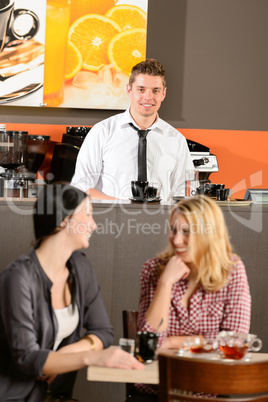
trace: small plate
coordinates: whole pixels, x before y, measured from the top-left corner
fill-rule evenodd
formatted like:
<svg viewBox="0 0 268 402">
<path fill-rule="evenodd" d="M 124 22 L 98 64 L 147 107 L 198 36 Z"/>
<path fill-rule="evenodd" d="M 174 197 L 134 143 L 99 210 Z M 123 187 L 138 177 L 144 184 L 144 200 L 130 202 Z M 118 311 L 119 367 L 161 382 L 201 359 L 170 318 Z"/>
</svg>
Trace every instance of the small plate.
<svg viewBox="0 0 268 402">
<path fill-rule="evenodd" d="M 216 199 L 216 203 L 220 206 L 249 206 L 251 205 L 253 201 L 243 200 L 233 200 L 235 201 L 230 200 L 222 201 L 217 201 Z"/>
<path fill-rule="evenodd" d="M 179 201 L 185 198 L 184 196 L 175 195 L 171 198 L 175 201 Z"/>
<path fill-rule="evenodd" d="M 161 199 L 160 197 L 156 197 L 155 199 L 148 199 L 150 200 L 146 199 L 142 200 L 134 198 L 134 197 L 128 199 L 132 202 L 141 203 L 158 203 L 162 200 Z"/>
<path fill-rule="evenodd" d="M 209 360 L 221 360 L 221 356 L 220 356 L 219 352 L 215 351 L 216 350 L 206 353 L 193 353 L 189 351 L 178 350 L 175 354 L 177 356 L 185 357 L 189 358 L 193 358 Z"/>
<path fill-rule="evenodd" d="M 175 354 L 177 356 L 189 358 L 193 358 L 207 360 L 219 360 L 223 362 L 229 363 L 230 362 L 247 362 L 251 360 L 251 355 L 252 354 L 248 353 L 241 359 L 230 359 L 224 358 L 219 351 L 215 350 L 210 351 L 212 352 L 206 353 L 193 353 L 189 351 L 178 350 Z"/>
</svg>

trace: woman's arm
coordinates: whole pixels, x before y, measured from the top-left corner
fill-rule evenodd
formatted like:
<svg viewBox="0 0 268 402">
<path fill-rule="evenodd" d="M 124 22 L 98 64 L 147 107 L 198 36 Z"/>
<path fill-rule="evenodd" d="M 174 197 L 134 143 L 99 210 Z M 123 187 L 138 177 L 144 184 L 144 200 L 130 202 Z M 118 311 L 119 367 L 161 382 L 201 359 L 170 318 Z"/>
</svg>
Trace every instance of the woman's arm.
<svg viewBox="0 0 268 402">
<path fill-rule="evenodd" d="M 178 349 L 181 345 L 183 343 L 190 340 L 195 340 L 193 339 L 199 338 L 200 340 L 204 340 L 204 337 L 201 335 L 194 335 L 192 336 L 173 336 L 167 337 L 165 341 L 159 348 L 160 349 Z"/>
<path fill-rule="evenodd" d="M 69 353 L 86 352 L 92 350 L 99 351 L 103 349 L 103 343 L 96 335 L 92 334 L 87 335 L 91 338 L 92 342 L 91 341 L 86 339 L 86 336 L 82 338 L 77 342 L 64 346 L 59 349 L 58 348 L 58 352 L 63 353 Z"/>
<path fill-rule="evenodd" d="M 60 350 L 55 352 L 50 352 L 43 367 L 43 376 L 52 376 L 78 370 L 85 367 L 93 365 L 93 366 L 112 367 L 126 369 L 143 369 L 144 367 L 142 363 L 138 362 L 138 360 L 128 353 L 117 347 L 109 347 L 108 349 L 100 351 L 95 351 L 71 353 L 60 353 Z"/>
<path fill-rule="evenodd" d="M 170 259 L 158 281 L 155 294 L 151 303 L 146 313 L 146 319 L 151 326 L 155 329 L 157 328 L 162 318 L 165 319 L 160 329 L 162 331 L 167 329 L 169 321 L 169 310 L 171 298 L 171 295 L 173 284 L 182 279 L 186 278 L 189 274 L 190 270 L 182 260 L 177 256 L 172 256 Z"/>
</svg>

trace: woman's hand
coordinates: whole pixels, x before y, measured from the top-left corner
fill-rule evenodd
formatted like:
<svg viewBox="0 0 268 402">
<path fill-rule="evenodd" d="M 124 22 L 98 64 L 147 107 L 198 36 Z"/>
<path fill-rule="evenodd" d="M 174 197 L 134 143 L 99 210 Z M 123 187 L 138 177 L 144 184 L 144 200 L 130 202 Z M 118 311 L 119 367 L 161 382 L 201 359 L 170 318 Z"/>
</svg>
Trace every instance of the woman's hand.
<svg viewBox="0 0 268 402">
<path fill-rule="evenodd" d="M 194 339 L 199 338 L 202 343 L 204 341 L 204 337 L 201 335 L 194 335 L 192 336 L 173 336 L 167 337 L 165 341 L 157 350 L 164 349 L 178 349 L 181 345 L 183 343 L 188 341 L 192 338 Z"/>
<path fill-rule="evenodd" d="M 108 348 L 101 351 L 91 352 L 90 355 L 90 360 L 89 365 L 107 367 L 113 368 L 130 369 L 136 369 L 140 370 L 144 369 L 144 365 L 137 360 L 137 359 L 127 352 L 123 351 L 118 347 L 112 346 Z"/>
<path fill-rule="evenodd" d="M 170 259 L 165 268 L 162 275 L 161 276 L 159 281 L 163 282 L 168 283 L 171 285 L 182 279 L 183 279 L 187 278 L 190 272 L 190 270 L 188 266 L 183 262 L 179 256 L 173 255 Z"/>
<path fill-rule="evenodd" d="M 61 353 L 50 351 L 43 367 L 43 372 L 44 376 L 37 379 L 50 382 L 54 379 L 56 375 L 78 370 L 85 367 L 92 366 L 96 366 L 127 369 L 142 369 L 145 367 L 130 354 L 122 350 L 117 346 L 113 346 L 103 350 L 69 353 Z"/>
<path fill-rule="evenodd" d="M 163 317 L 164 321 L 161 327 L 161 332 L 167 329 L 169 321 L 169 313 L 170 303 L 172 288 L 173 284 L 180 280 L 185 278 L 189 275 L 190 271 L 187 265 L 183 262 L 179 256 L 172 256 L 166 266 L 158 281 L 158 282 L 155 294 L 146 314 L 146 319 L 149 324 L 152 328 L 157 329 L 160 321 Z"/>
</svg>

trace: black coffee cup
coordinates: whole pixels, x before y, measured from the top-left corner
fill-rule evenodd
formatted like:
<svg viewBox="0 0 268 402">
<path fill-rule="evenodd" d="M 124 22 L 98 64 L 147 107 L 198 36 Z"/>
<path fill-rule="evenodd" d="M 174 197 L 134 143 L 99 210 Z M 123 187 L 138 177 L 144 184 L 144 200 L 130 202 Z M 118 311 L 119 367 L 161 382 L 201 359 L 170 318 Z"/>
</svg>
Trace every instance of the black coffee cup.
<svg viewBox="0 0 268 402">
<path fill-rule="evenodd" d="M 157 346 L 159 336 L 158 333 L 148 332 L 144 331 L 142 332 L 138 332 L 136 338 L 136 352 L 138 355 L 143 361 L 144 362 L 148 363 L 152 362 L 155 356 L 155 353 Z"/>
<path fill-rule="evenodd" d="M 18 9 L 14 10 L 14 0 L 0 0 L 0 53 L 6 45 L 16 40 L 20 40 L 20 41 L 32 39 L 37 33 L 39 29 L 39 19 L 33 11 L 24 9 Z M 15 31 L 15 21 L 21 16 L 26 14 L 32 16 L 32 26 L 30 30 L 25 34 L 21 35 Z"/>
<path fill-rule="evenodd" d="M 197 193 L 207 195 L 211 197 L 217 197 L 217 190 L 220 189 L 224 189 L 226 185 L 222 184 L 216 184 L 209 182 L 203 182 L 205 183 L 200 182 L 200 186 L 197 189 Z"/>
<path fill-rule="evenodd" d="M 217 197 L 217 191 L 220 189 L 224 189 L 225 187 L 225 185 L 223 184 L 216 184 L 212 183 L 210 184 L 209 195 L 212 197 Z"/>
<path fill-rule="evenodd" d="M 218 189 L 217 190 L 217 200 L 220 201 L 226 201 L 229 194 L 229 188 L 220 188 Z"/>
<path fill-rule="evenodd" d="M 131 181 L 131 187 L 133 198 L 138 201 L 143 201 L 147 195 L 148 181 Z"/>
<path fill-rule="evenodd" d="M 148 185 L 146 195 L 146 200 L 151 201 L 156 200 L 160 198 L 160 194 L 162 186 L 160 183 L 156 182 L 149 182 Z"/>
</svg>

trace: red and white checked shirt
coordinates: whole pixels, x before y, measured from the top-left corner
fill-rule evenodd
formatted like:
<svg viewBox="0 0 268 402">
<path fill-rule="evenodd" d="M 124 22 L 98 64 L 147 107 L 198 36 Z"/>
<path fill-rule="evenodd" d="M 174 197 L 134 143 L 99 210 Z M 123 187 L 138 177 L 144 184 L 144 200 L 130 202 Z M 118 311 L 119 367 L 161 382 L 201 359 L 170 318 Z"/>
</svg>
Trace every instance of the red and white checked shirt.
<svg viewBox="0 0 268 402">
<path fill-rule="evenodd" d="M 251 299 L 247 277 L 243 262 L 240 260 L 235 263 L 229 282 L 222 288 L 216 292 L 207 292 L 200 284 L 190 299 L 189 310 L 180 303 L 180 301 L 186 290 L 188 285 L 188 279 L 178 281 L 173 285 L 171 297 L 168 328 L 160 334 L 158 347 L 162 345 L 168 336 L 181 336 L 202 335 L 209 339 L 215 339 L 220 331 L 225 330 L 248 333 L 249 332 L 251 311 Z M 141 285 L 140 296 L 138 325 L 138 329 L 153 332 L 155 331 L 146 320 L 145 315 L 153 299 L 156 290 L 158 279 L 158 258 L 147 260 L 143 267 L 140 276 Z"/>
<path fill-rule="evenodd" d="M 208 339 L 215 339 L 220 331 L 225 330 L 248 333 L 250 327 L 251 305 L 251 299 L 245 267 L 242 261 L 238 260 L 235 264 L 229 282 L 222 288 L 215 292 L 207 292 L 200 284 L 190 299 L 189 310 L 180 303 L 180 301 L 186 290 L 188 285 L 188 279 L 178 281 L 173 285 L 170 304 L 168 328 L 164 331 L 159 333 L 159 339 L 158 346 L 161 346 L 169 336 L 181 336 L 202 335 Z M 158 267 L 159 259 L 156 258 L 146 261 L 142 268 L 140 275 L 141 286 L 140 291 L 138 330 L 145 331 L 154 332 L 154 330 L 146 320 L 145 315 L 153 299 L 156 290 L 158 279 Z M 141 386 L 136 386 L 141 392 L 154 393 L 155 387 Z"/>
</svg>

